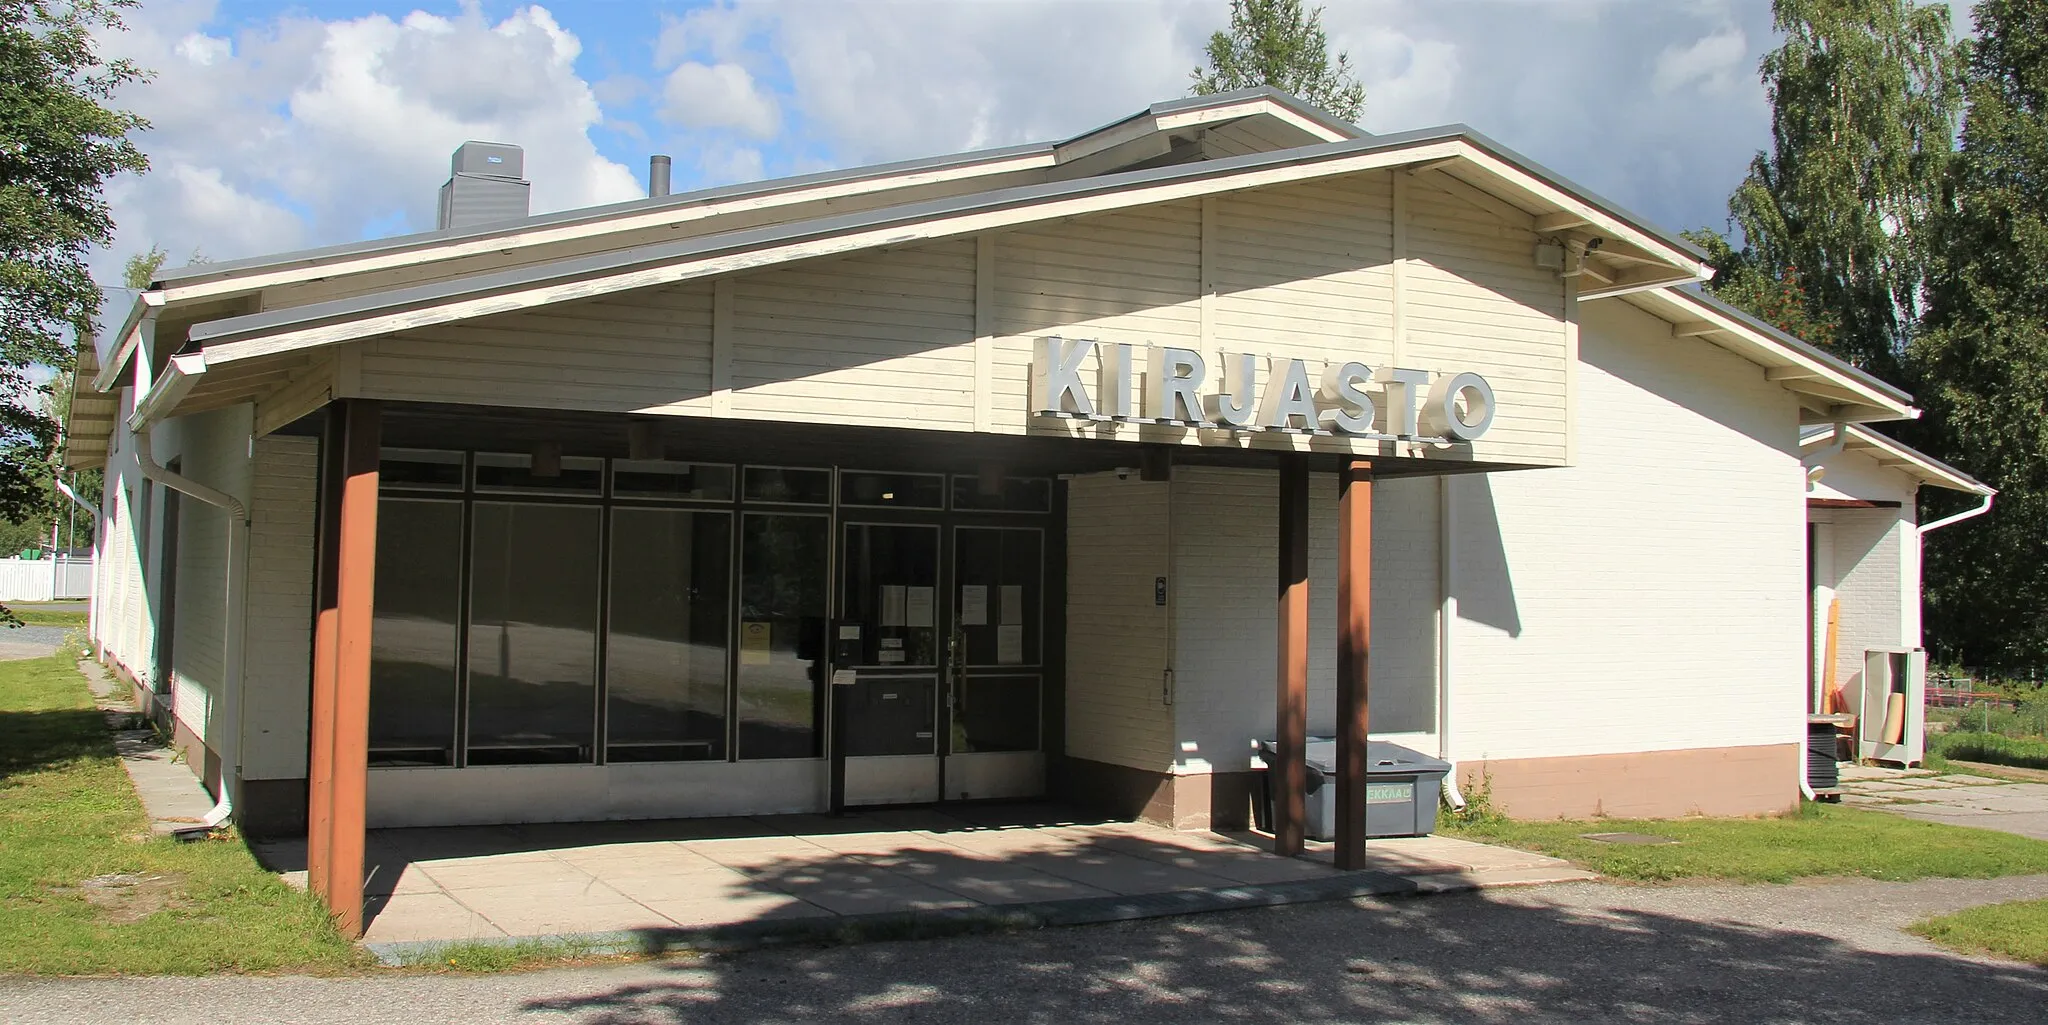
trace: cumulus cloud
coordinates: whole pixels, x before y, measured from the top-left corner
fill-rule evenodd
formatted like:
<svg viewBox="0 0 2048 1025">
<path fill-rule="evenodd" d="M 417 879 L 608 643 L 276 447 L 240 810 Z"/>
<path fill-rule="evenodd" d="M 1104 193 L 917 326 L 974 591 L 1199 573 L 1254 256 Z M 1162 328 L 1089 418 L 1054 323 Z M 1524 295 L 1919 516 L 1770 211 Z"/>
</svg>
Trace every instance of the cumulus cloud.
<svg viewBox="0 0 2048 1025">
<path fill-rule="evenodd" d="M 195 250 L 223 259 L 433 226 L 436 193 L 454 148 L 469 138 L 522 144 L 536 212 L 616 201 L 641 193 L 633 172 L 599 154 L 589 134 L 604 118 L 594 93 L 573 68 L 581 45 L 544 7 L 527 6 L 493 22 L 472 7 L 450 17 L 421 13 L 326 20 L 295 13 L 224 36 L 215 32 L 212 4 L 174 1 L 140 8 L 128 18 L 129 30 L 106 39 L 109 55 L 129 57 L 156 72 L 155 80 L 128 89 L 118 100 L 151 120 L 153 127 L 137 139 L 153 161 L 151 174 L 116 183 L 109 193 L 119 228 L 119 242 L 96 269 L 107 278 L 127 254 L 160 244 L 178 258 Z"/>
<path fill-rule="evenodd" d="M 663 115 L 666 120 L 691 128 L 733 128 L 755 138 L 766 139 L 777 135 L 781 120 L 776 102 L 760 90 L 748 70 L 732 62 L 710 65 L 687 60 L 672 71 L 665 82 Z"/>
</svg>

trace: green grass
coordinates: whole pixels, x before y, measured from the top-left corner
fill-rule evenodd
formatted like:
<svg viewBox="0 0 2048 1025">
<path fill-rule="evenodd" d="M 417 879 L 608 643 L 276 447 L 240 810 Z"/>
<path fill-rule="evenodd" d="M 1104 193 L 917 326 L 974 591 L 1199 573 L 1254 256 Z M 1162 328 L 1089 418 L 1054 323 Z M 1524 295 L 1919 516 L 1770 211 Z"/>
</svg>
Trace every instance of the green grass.
<svg viewBox="0 0 2048 1025">
<path fill-rule="evenodd" d="M 1443 831 L 1450 835 L 1526 849 L 1565 858 L 1614 879 L 1653 881 L 1685 879 L 1716 879 L 1750 882 L 1782 882 L 1812 876 L 1861 876 L 1883 880 L 1908 880 L 1929 877 L 1982 877 L 2048 872 L 2048 843 L 2003 833 L 1917 821 L 1890 814 L 1848 807 L 1808 804 L 1798 812 L 1778 817 L 1638 821 L 1618 820 L 1526 822 L 1499 820 L 1449 824 Z M 1579 834 L 1595 832 L 1638 832 L 1673 838 L 1678 844 L 1653 846 L 1610 845 L 1584 839 Z"/>
<path fill-rule="evenodd" d="M 2032 900 L 1981 906 L 1927 920 L 1909 927 L 1909 931 L 1954 949 L 1987 952 L 2048 967 L 2048 900 Z"/>
<path fill-rule="evenodd" d="M 88 611 L 82 603 L 74 607 L 42 605 L 30 606 L 15 605 L 8 607 L 25 626 L 41 626 L 82 627 L 87 625 Z M 0 639 L 4 639 L 5 633 L 0 631 Z"/>
<path fill-rule="evenodd" d="M 149 837 L 147 821 L 69 651 L 53 657 L 0 663 L 0 974 L 193 974 L 218 971 L 340 971 L 367 964 L 367 955 L 336 933 L 316 899 L 290 888 L 259 866 L 241 841 L 231 838 L 188 843 Z M 148 880 L 144 886 L 111 891 L 81 888 L 82 881 L 115 874 L 134 874 Z"/>
<path fill-rule="evenodd" d="M 568 965 L 643 959 L 643 954 L 622 954 L 609 951 L 598 944 L 573 937 L 519 939 L 505 943 L 467 941 L 421 946 L 404 955 L 399 962 L 401 967 L 430 970 L 487 973 L 558 967 Z"/>
<path fill-rule="evenodd" d="M 2048 769 L 2048 740 L 2017 738 L 1979 732 L 1948 732 L 1929 736 L 1928 755 L 1949 759 L 1995 764 L 2026 768 Z"/>
</svg>

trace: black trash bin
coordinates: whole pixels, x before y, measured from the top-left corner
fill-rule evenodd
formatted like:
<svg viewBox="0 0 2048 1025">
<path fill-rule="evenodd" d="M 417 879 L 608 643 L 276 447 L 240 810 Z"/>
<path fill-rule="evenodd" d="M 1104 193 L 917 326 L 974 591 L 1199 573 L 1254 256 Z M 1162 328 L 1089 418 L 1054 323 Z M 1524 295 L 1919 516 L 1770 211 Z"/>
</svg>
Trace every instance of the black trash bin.
<svg viewBox="0 0 2048 1025">
<path fill-rule="evenodd" d="M 1426 835 L 1434 831 L 1442 779 L 1450 769 L 1449 763 L 1389 742 L 1369 742 L 1366 829 L 1370 839 Z M 1334 838 L 1336 814 L 1336 754 L 1334 737 L 1309 737 L 1307 747 L 1307 778 L 1304 832 L 1307 838 L 1326 842 Z M 1267 740 L 1259 745 L 1266 771 L 1262 776 L 1256 826 L 1271 830 L 1275 743 Z"/>
</svg>

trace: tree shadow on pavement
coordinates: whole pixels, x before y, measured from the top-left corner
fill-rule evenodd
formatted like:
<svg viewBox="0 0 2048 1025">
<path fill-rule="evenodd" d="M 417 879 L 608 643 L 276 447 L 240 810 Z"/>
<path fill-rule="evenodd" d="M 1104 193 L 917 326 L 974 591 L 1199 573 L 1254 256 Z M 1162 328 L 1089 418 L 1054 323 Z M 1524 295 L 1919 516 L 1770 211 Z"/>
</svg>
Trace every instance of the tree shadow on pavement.
<svg viewBox="0 0 2048 1025">
<path fill-rule="evenodd" d="M 1871 952 L 1817 934 L 1631 910 L 1585 909 L 1478 895 L 1296 906 L 1116 925 L 833 948 L 795 948 L 673 962 L 662 967 L 663 981 L 528 1002 L 527 1011 L 560 1013 L 585 1024 L 923 1021 L 1089 1023 L 1284 1021 L 1630 1022 L 1813 1021 L 1894 1025 L 1904 1022 L 2040 1022 L 2048 1003 L 2048 970 L 1921 953 Z"/>
</svg>

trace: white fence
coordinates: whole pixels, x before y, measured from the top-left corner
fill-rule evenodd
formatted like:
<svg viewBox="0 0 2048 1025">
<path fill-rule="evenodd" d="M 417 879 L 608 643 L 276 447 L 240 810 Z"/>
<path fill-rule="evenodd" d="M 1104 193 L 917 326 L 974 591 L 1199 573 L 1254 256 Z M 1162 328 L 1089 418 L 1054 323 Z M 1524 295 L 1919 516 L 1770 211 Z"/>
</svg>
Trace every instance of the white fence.
<svg viewBox="0 0 2048 1025">
<path fill-rule="evenodd" d="M 44 601 L 90 597 L 94 574 L 92 557 L 59 556 L 35 560 L 16 558 L 0 559 L 0 602 L 17 601 Z"/>
</svg>

